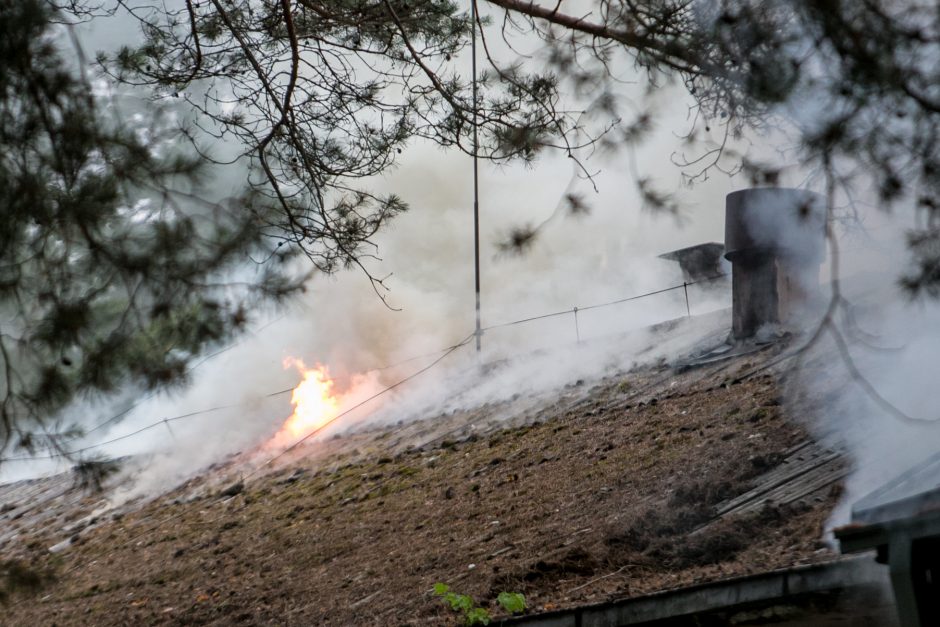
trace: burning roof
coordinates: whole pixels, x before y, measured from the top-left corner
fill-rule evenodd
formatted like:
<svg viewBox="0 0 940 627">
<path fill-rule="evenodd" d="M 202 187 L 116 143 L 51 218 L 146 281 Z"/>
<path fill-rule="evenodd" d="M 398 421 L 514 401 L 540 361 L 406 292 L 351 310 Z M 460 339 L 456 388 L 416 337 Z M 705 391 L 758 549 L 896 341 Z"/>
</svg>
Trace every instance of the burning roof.
<svg viewBox="0 0 940 627">
<path fill-rule="evenodd" d="M 773 344 L 761 352 L 677 373 L 664 365 L 639 368 L 590 384 L 574 384 L 538 399 L 515 399 L 391 427 L 373 427 L 316 445 L 236 490 L 222 490 L 238 481 L 241 469 L 233 464 L 186 483 L 152 502 L 137 504 L 116 520 L 105 517 L 76 532 L 70 548 L 58 554 L 62 576 L 39 603 L 18 603 L 11 610 L 15 622 L 121 624 L 136 621 L 356 624 L 452 621 L 451 612 L 428 592 L 438 581 L 490 605 L 501 590 L 525 593 L 532 614 L 834 559 L 819 537 L 837 495 L 839 455 L 807 443 L 807 432 L 784 416 L 773 375 L 752 370 L 785 347 Z M 5 555 L 44 564 L 47 549 L 62 540 L 62 526 L 22 529 L 0 548 Z M 79 512 L 64 510 L 58 521 L 78 516 Z"/>
</svg>

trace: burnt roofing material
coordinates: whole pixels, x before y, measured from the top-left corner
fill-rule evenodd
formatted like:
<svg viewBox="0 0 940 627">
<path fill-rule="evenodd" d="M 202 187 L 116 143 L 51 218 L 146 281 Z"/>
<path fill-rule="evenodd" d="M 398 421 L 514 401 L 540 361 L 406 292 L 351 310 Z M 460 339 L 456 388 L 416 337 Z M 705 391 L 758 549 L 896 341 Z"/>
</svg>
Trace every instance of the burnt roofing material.
<svg viewBox="0 0 940 627">
<path fill-rule="evenodd" d="M 717 516 L 723 516 L 756 512 L 768 504 L 789 505 L 811 497 L 839 482 L 848 472 L 844 459 L 838 452 L 830 450 L 814 442 L 807 440 L 788 451 L 785 458 L 778 466 L 756 480 L 753 489 L 722 504 L 717 507 Z"/>
</svg>

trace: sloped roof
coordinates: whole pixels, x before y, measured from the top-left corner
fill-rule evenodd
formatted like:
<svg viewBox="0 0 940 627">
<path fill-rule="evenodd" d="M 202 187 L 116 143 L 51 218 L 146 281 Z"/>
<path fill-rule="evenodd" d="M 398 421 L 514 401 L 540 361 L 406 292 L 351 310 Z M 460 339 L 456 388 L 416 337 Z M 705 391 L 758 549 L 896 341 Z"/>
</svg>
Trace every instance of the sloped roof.
<svg viewBox="0 0 940 627">
<path fill-rule="evenodd" d="M 0 544 L 4 557 L 57 565 L 61 577 L 37 603 L 22 600 L 9 608 L 16 623 L 117 624 L 144 621 L 223 624 L 375 624 L 454 623 L 454 614 L 429 592 L 435 582 L 445 582 L 497 612 L 495 597 L 501 591 L 523 591 L 533 614 L 832 559 L 833 553 L 821 540 L 822 526 L 835 502 L 842 465 L 837 453 L 816 448 L 801 425 L 786 419 L 774 375 L 753 370 L 784 347 L 780 346 L 678 373 L 664 366 L 633 370 L 590 385 L 572 385 L 538 401 L 513 401 L 450 414 L 393 428 L 376 428 L 309 447 L 277 469 L 225 493 L 239 479 L 240 467 L 234 463 L 187 483 L 148 503 L 132 504 L 125 513 L 92 521 L 78 531 L 57 525 L 20 529 L 15 540 Z M 71 536 L 74 544 L 53 558 L 46 549 Z M 88 512 L 71 511 L 58 518 L 77 520 Z"/>
</svg>

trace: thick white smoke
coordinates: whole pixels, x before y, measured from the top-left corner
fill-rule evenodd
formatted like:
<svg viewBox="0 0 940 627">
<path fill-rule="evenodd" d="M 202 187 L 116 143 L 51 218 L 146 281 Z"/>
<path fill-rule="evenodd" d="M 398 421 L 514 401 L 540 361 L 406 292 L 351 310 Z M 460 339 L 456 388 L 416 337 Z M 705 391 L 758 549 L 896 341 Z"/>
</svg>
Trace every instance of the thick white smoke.
<svg viewBox="0 0 940 627">
<path fill-rule="evenodd" d="M 844 497 L 830 519 L 830 527 L 849 523 L 852 504 L 940 449 L 940 413 L 936 399 L 935 381 L 940 364 L 940 304 L 928 298 L 912 299 L 898 281 L 907 270 L 910 254 L 905 241 L 905 226 L 902 212 L 891 222 L 882 214 L 870 215 L 872 226 L 865 235 L 856 230 L 840 237 L 840 289 L 845 302 L 833 318 L 845 346 L 845 352 L 829 332 L 807 352 L 805 368 L 794 377 L 791 388 L 795 410 L 802 412 L 817 438 L 846 452 L 850 466 Z M 928 490 L 936 485 L 923 485 Z"/>
<path fill-rule="evenodd" d="M 75 446 L 97 446 L 166 419 L 211 410 L 166 423 L 94 450 L 108 456 L 143 455 L 153 483 L 173 482 L 233 452 L 251 448 L 269 437 L 290 413 L 289 395 L 267 396 L 297 384 L 297 374 L 281 365 L 287 355 L 326 364 L 343 392 L 357 373 L 367 373 L 369 390 L 380 389 L 428 363 L 432 357 L 376 372 L 370 370 L 452 345 L 474 331 L 474 318 L 471 162 L 468 157 L 419 142 L 403 155 L 397 168 L 371 183 L 375 191 L 395 191 L 413 207 L 377 238 L 379 259 L 367 265 L 376 276 L 388 276 L 388 308 L 372 291 L 367 279 L 358 270 L 312 279 L 305 295 L 278 312 L 260 312 L 253 326 L 264 328 L 192 371 L 192 385 L 176 393 L 73 408 L 70 416 L 86 427 L 96 425 L 134 400 L 139 402 L 125 418 L 96 431 Z M 657 130 L 632 153 L 593 158 L 586 163 L 597 173 L 593 184 L 582 180 L 571 187 L 572 163 L 561 155 L 546 154 L 534 167 L 482 165 L 480 185 L 483 326 L 487 326 L 660 290 L 683 282 L 677 266 L 655 256 L 666 251 L 723 238 L 723 195 L 736 183 L 720 177 L 684 190 L 669 156 L 682 149 L 690 102 L 679 87 L 669 87 L 647 96 L 640 87 L 625 87 L 635 103 L 651 97 Z M 489 331 L 483 336 L 483 361 L 530 355 L 532 350 L 556 348 L 563 352 L 537 362 L 538 377 L 531 377 L 532 361 L 483 385 L 464 376 L 473 346 L 462 348 L 433 371 L 356 413 L 358 417 L 377 408 L 396 408 L 381 420 L 414 418 L 473 385 L 476 393 L 459 397 L 469 402 L 496 400 L 521 392 L 543 390 L 633 362 L 629 347 L 608 346 L 602 353 L 571 352 L 577 337 L 587 341 L 685 315 L 686 305 L 682 289 L 644 299 L 580 312 L 576 329 L 572 314 Z M 578 218 L 560 215 L 544 226 L 532 248 L 522 256 L 503 255 L 496 245 L 513 226 L 540 223 L 551 216 L 569 190 L 580 194 L 592 211 Z M 646 210 L 636 191 L 637 172 L 659 189 L 676 192 L 683 212 L 680 220 Z M 112 21 L 93 24 L 95 45 L 115 46 L 137 27 Z M 694 287 L 689 293 L 693 314 L 728 304 Z M 6 479 L 38 471 L 33 464 L 5 464 L 2 470 Z M 235 169 L 228 175 L 234 185 L 244 173 Z M 64 469 L 63 463 L 52 463 L 39 468 Z"/>
<path fill-rule="evenodd" d="M 374 183 L 376 189 L 399 192 L 413 208 L 377 238 L 379 260 L 368 266 L 378 277 L 390 274 L 387 308 L 358 270 L 313 278 L 304 297 L 254 323 L 270 325 L 194 370 L 192 385 L 180 393 L 145 400 L 123 420 L 85 440 L 84 444 L 108 441 L 165 418 L 220 406 L 239 405 L 180 420 L 102 448 L 102 453 L 113 456 L 158 452 L 164 456 L 147 464 L 174 471 L 162 480 L 175 480 L 226 455 L 253 446 L 271 434 L 290 413 L 288 394 L 266 399 L 264 395 L 295 386 L 298 375 L 281 367 L 286 355 L 327 364 L 342 390 L 351 375 L 441 349 L 465 338 L 474 328 L 472 205 L 469 158 L 420 143 L 405 154 L 399 167 Z M 514 225 L 540 222 L 553 213 L 571 180 L 569 160 L 550 156 L 534 167 L 481 167 L 482 314 L 484 326 L 615 300 L 682 284 L 678 265 L 656 258 L 658 254 L 688 245 L 723 239 L 723 188 L 718 183 L 680 192 L 687 209 L 681 229 L 674 218 L 645 211 L 636 193 L 626 156 L 591 163 L 602 172 L 596 177 L 597 195 L 586 183 L 581 186 L 592 212 L 579 218 L 560 216 L 548 223 L 526 255 L 503 255 L 495 244 Z M 682 289 L 636 301 L 579 312 L 577 331 L 571 314 L 487 332 L 483 337 L 483 361 L 528 354 L 531 350 L 558 347 L 568 352 L 579 334 L 583 341 L 686 315 Z M 560 355 L 540 363 L 539 378 L 502 373 L 500 385 L 489 385 L 473 399 L 480 402 L 511 396 L 529 387 L 542 388 L 605 372 L 612 363 L 597 356 L 582 360 Z M 686 103 L 680 103 L 662 119 L 659 134 L 637 151 L 640 162 L 658 165 L 658 184 L 678 188 L 679 173 L 667 162 L 678 141 L 672 132 L 682 124 Z M 393 382 L 431 361 L 427 358 L 371 374 L 376 388 Z M 459 387 L 462 382 L 428 372 L 429 389 L 415 405 L 427 408 L 434 397 L 447 398 L 455 391 L 441 388 L 443 380 Z M 705 291 L 690 289 L 693 314 L 720 306 Z M 80 418 L 84 425 L 96 424 L 115 408 L 103 407 Z M 470 345 L 439 366 L 463 368 L 459 359 L 473 352 Z M 396 391 L 398 408 L 408 404 L 408 386 Z M 625 352 L 616 361 L 629 365 L 633 358 Z"/>
</svg>

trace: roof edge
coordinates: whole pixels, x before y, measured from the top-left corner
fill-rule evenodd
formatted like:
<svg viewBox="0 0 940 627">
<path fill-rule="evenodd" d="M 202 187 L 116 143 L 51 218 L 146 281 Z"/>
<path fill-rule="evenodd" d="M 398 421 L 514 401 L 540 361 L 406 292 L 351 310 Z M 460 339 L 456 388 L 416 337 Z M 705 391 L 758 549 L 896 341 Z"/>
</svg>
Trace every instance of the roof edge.
<svg viewBox="0 0 940 627">
<path fill-rule="evenodd" d="M 822 564 L 806 565 L 663 591 L 645 595 L 528 616 L 507 619 L 498 624 L 507 626 L 570 627 L 587 627 L 595 625 L 638 625 L 654 621 L 757 603 L 766 603 L 797 595 L 820 593 L 856 587 L 889 585 L 888 571 L 866 555 L 827 562 Z"/>
</svg>

